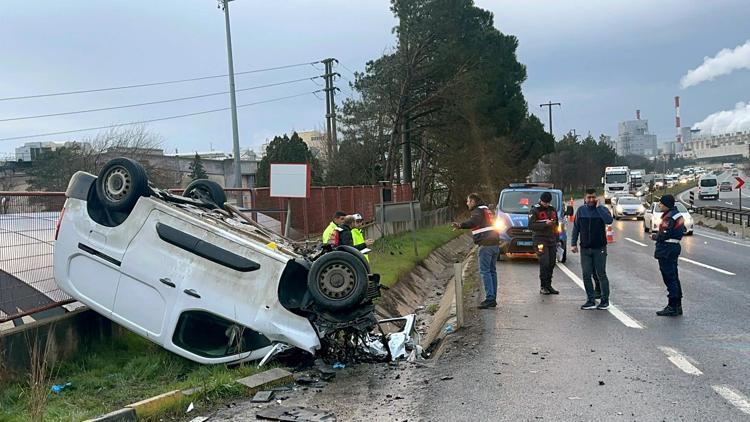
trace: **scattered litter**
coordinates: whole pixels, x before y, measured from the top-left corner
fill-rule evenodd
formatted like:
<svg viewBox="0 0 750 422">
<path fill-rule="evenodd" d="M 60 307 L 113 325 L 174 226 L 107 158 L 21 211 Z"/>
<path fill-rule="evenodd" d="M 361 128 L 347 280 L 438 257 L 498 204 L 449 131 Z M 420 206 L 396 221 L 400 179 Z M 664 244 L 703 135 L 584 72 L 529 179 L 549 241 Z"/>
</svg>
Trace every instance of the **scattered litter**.
<svg viewBox="0 0 750 422">
<path fill-rule="evenodd" d="M 266 390 L 264 391 L 260 391 L 255 394 L 252 399 L 252 402 L 260 403 L 264 403 L 269 402 L 274 399 L 274 391 L 270 390 Z"/>
<path fill-rule="evenodd" d="M 503 373 L 501 372 L 494 372 L 495 375 L 500 375 Z"/>
<path fill-rule="evenodd" d="M 445 334 L 449 334 L 455 331 L 453 325 L 451 324 L 447 324 L 444 328 L 444 332 Z"/>
<path fill-rule="evenodd" d="M 344 369 L 346 366 L 345 364 L 340 362 L 337 362 L 332 365 L 332 368 L 336 370 L 340 369 Z"/>
<path fill-rule="evenodd" d="M 623 415 L 623 413 L 621 412 L 617 412 L 615 413 L 619 416 Z"/>
<path fill-rule="evenodd" d="M 324 371 L 320 371 L 320 376 L 321 380 L 326 381 L 331 381 L 334 377 L 335 379 L 336 373 L 334 372 Z"/>
<path fill-rule="evenodd" d="M 580 397 L 575 396 L 571 397 L 568 397 L 569 400 L 582 400 L 582 398 Z"/>
<path fill-rule="evenodd" d="M 196 417 L 190 421 L 188 422 L 204 422 L 208 420 L 209 420 L 210 417 L 200 416 L 201 417 Z"/>
<path fill-rule="evenodd" d="M 195 403 L 191 402 L 188 407 L 186 411 L 186 413 L 189 413 L 194 410 L 194 404 Z"/>
<path fill-rule="evenodd" d="M 257 413 L 256 417 L 260 419 L 289 422 L 309 421 L 310 422 L 328 422 L 336 420 L 335 416 L 331 411 L 301 407 L 288 407 L 279 406 L 275 407 L 264 409 Z"/>
<path fill-rule="evenodd" d="M 441 377 L 441 380 L 445 381 L 447 380 L 451 380 L 454 378 L 451 376 L 445 376 Z"/>
<path fill-rule="evenodd" d="M 603 381 L 599 381 L 599 385 L 601 386 L 605 385 L 605 382 Z"/>
<path fill-rule="evenodd" d="M 296 378 L 295 382 L 301 385 L 309 385 L 314 383 L 318 380 L 316 380 L 310 377 L 304 376 L 300 376 Z"/>
<path fill-rule="evenodd" d="M 538 355 L 540 353 L 538 351 L 534 351 L 530 354 L 534 355 Z"/>
<path fill-rule="evenodd" d="M 536 374 L 540 372 L 537 370 L 532 370 L 528 372 L 531 372 L 529 373 Z"/>
<path fill-rule="evenodd" d="M 72 387 L 72 382 L 68 382 L 64 384 L 58 384 L 54 385 L 51 387 L 51 391 L 55 393 L 59 393 L 64 389 Z"/>
</svg>

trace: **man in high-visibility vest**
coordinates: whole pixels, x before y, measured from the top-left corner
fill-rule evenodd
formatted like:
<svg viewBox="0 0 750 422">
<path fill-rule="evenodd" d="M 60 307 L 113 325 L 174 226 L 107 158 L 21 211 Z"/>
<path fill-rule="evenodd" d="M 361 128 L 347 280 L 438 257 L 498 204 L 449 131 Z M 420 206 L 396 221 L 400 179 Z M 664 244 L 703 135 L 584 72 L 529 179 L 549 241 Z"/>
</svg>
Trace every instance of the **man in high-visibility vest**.
<svg viewBox="0 0 750 422">
<path fill-rule="evenodd" d="M 369 262 L 369 257 L 367 254 L 369 246 L 371 246 L 373 242 L 371 239 L 365 239 L 364 234 L 361 229 L 364 223 L 364 220 L 361 214 L 355 213 L 357 214 L 353 214 L 354 220 L 355 218 L 354 226 L 351 231 L 352 233 L 353 243 L 356 248 L 356 245 L 365 244 L 367 248 L 360 251 L 364 254 L 366 260 Z"/>
<path fill-rule="evenodd" d="M 333 220 L 329 224 L 323 233 L 322 237 L 322 241 L 324 244 L 329 243 L 331 236 L 338 226 L 342 224 L 347 214 L 342 211 L 337 211 L 334 213 Z"/>
<path fill-rule="evenodd" d="M 467 198 L 466 204 L 471 212 L 470 219 L 462 223 L 452 222 L 453 229 L 471 229 L 474 243 L 479 246 L 478 251 L 479 270 L 485 289 L 485 300 L 480 303 L 478 309 L 497 308 L 497 273 L 496 264 L 499 253 L 499 234 L 494 225 L 494 215 L 484 203 L 478 194 L 472 192 Z"/>
</svg>

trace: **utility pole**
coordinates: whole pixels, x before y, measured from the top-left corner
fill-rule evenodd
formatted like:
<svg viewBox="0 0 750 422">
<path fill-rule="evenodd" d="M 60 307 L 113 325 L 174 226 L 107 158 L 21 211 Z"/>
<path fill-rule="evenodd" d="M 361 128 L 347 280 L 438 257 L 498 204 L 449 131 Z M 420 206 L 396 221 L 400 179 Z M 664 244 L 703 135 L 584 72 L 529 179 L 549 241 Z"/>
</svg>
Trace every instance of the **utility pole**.
<svg viewBox="0 0 750 422">
<path fill-rule="evenodd" d="M 228 66 L 230 89 L 231 115 L 232 120 L 233 142 L 234 166 L 234 188 L 242 188 L 239 136 L 238 127 L 236 97 L 232 47 L 229 11 L 229 2 L 233 0 L 219 0 L 219 8 L 223 9 L 225 17 L 225 23 L 227 44 Z M 242 206 L 242 195 L 238 196 L 240 203 L 237 205 Z"/>
<path fill-rule="evenodd" d="M 561 107 L 561 103 L 557 102 L 553 103 L 551 101 L 547 101 L 549 102 L 545 104 L 541 104 L 540 107 L 548 107 L 549 115 L 549 133 L 554 137 L 552 126 L 552 106 L 556 105 Z"/>
<path fill-rule="evenodd" d="M 326 105 L 326 132 L 328 143 L 328 158 L 330 161 L 337 150 L 337 135 L 336 118 L 335 93 L 337 89 L 334 85 L 334 76 L 341 76 L 333 70 L 333 62 L 339 63 L 336 59 L 332 58 L 323 59 L 322 61 L 325 67 L 325 73 L 323 76 L 325 79 Z"/>
</svg>

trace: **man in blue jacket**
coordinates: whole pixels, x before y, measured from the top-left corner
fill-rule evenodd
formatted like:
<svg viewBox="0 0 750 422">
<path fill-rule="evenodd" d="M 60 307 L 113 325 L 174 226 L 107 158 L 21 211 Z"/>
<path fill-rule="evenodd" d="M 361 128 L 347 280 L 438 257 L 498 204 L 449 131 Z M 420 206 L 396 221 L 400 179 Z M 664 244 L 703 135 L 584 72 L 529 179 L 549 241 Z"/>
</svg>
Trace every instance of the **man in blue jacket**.
<svg viewBox="0 0 750 422">
<path fill-rule="evenodd" d="M 579 234 L 580 236 L 581 265 L 584 285 L 588 301 L 580 308 L 585 310 L 596 309 L 605 310 L 609 308 L 609 282 L 606 272 L 607 242 L 606 235 L 606 226 L 613 223 L 613 217 L 607 208 L 599 203 L 595 189 L 587 189 L 583 205 L 576 211 L 574 226 L 571 241 L 571 253 L 578 253 Z M 595 301 L 596 292 L 592 282 L 592 274 L 597 274 L 601 290 L 601 299 L 598 307 Z"/>
<path fill-rule="evenodd" d="M 678 275 L 678 260 L 681 250 L 680 242 L 686 231 L 683 218 L 680 212 L 675 206 L 675 198 L 671 195 L 665 195 L 660 198 L 659 205 L 662 212 L 662 219 L 657 233 L 652 234 L 652 240 L 656 241 L 654 257 L 659 261 L 659 268 L 668 291 L 668 304 L 663 310 L 655 312 L 659 316 L 679 316 L 683 314 L 681 305 L 682 293 L 681 285 Z"/>
</svg>

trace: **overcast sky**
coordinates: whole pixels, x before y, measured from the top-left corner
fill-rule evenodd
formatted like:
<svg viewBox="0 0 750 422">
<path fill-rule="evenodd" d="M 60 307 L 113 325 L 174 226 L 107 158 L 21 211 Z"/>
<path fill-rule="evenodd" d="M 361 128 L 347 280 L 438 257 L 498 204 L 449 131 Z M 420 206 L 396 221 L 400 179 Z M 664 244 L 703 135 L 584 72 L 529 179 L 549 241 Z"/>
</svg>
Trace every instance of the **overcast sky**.
<svg viewBox="0 0 750 422">
<path fill-rule="evenodd" d="M 750 130 L 750 53 L 749 8 L 746 0 L 687 1 L 682 0 L 576 1 L 547 0 L 477 0 L 478 6 L 494 11 L 496 28 L 520 38 L 519 60 L 528 67 L 528 79 L 523 88 L 530 110 L 548 123 L 547 113 L 538 106 L 549 99 L 563 105 L 553 110 L 553 128 L 558 137 L 572 128 L 580 134 L 616 134 L 618 121 L 634 118 L 637 108 L 661 141 L 675 138 L 673 96 L 681 95 L 683 125 L 701 124 L 703 130 Z M 0 9 L 0 98 L 101 88 L 223 74 L 227 71 L 224 19 L 214 0 L 109 1 L 1 0 Z M 267 1 L 237 0 L 230 3 L 236 72 L 316 61 L 326 57 L 337 57 L 346 68 L 356 71 L 395 45 L 391 29 L 396 23 L 385 0 L 287 0 Z M 320 89 L 320 79 L 238 92 L 238 105 L 304 93 L 302 97 L 240 108 L 239 117 L 241 146 L 255 148 L 272 135 L 324 126 L 325 103 L 310 92 Z M 227 79 L 217 78 L 192 82 L 113 91 L 0 102 L 0 120 L 164 100 L 227 91 Z M 154 119 L 226 107 L 229 103 L 228 94 L 197 99 L 109 111 L 0 122 L 0 139 Z M 163 136 L 165 149 L 186 151 L 231 150 L 230 112 L 221 112 L 151 123 L 147 127 Z M 322 75 L 322 65 L 305 65 L 288 69 L 237 76 L 237 89 Z M 88 132 L 0 142 L 0 156 L 27 141 L 79 139 L 96 132 Z M 342 66 L 336 70 L 351 80 L 354 76 Z"/>
</svg>

